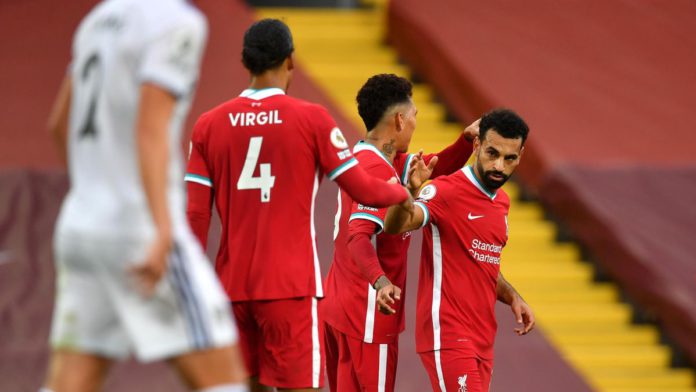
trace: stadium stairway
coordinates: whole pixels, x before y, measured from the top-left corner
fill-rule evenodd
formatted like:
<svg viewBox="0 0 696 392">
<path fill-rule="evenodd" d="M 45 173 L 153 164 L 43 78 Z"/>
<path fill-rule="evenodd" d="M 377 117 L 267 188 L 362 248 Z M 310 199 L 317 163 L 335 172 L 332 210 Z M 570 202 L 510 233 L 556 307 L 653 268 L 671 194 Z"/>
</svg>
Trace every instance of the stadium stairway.
<svg viewBox="0 0 696 392">
<path fill-rule="evenodd" d="M 503 273 L 523 295 L 535 310 L 539 328 L 567 362 L 597 391 L 614 392 L 696 392 L 694 374 L 691 370 L 671 368 L 671 353 L 669 348 L 661 344 L 658 330 L 653 326 L 632 324 L 632 309 L 620 301 L 619 289 L 613 283 L 595 283 L 592 264 L 583 261 L 578 247 L 571 243 L 558 243 L 555 225 L 544 219 L 544 211 L 537 202 L 520 201 L 518 186 L 509 183 L 506 188 L 513 201 L 509 219 L 510 240 L 503 254 Z M 274 17 L 282 19 L 291 27 L 298 50 L 296 58 L 358 129 L 364 128 L 355 108 L 355 94 L 367 78 L 377 73 L 393 73 L 404 76 L 410 74 L 408 68 L 399 64 L 397 54 L 383 42 L 385 24 L 382 1 L 372 1 L 372 7 L 353 10 L 340 10 L 285 8 L 257 9 L 258 17 Z M 445 108 L 435 102 L 434 92 L 426 85 L 416 84 L 414 88 L 414 101 L 418 109 L 418 125 L 411 146 L 412 150 L 438 151 L 456 138 L 462 126 L 444 121 L 446 114 Z"/>
</svg>

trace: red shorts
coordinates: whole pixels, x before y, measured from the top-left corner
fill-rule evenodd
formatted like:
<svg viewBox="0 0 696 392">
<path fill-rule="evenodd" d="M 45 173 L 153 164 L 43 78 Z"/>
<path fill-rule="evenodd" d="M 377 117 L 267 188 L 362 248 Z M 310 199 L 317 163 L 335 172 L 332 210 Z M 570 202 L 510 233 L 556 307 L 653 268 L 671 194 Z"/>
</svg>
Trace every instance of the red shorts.
<svg viewBox="0 0 696 392">
<path fill-rule="evenodd" d="M 453 349 L 445 349 L 421 353 L 419 353 L 421 359 L 427 371 L 434 391 L 465 392 L 488 392 L 490 386 L 493 364 L 493 360 L 484 359 L 476 357 L 472 357 L 469 350 Z"/>
<path fill-rule="evenodd" d="M 372 343 L 366 343 L 359 339 L 349 337 L 325 323 L 325 330 L 327 373 L 331 392 L 393 391 L 394 387 L 398 356 L 398 339 L 391 343 L 386 344 Z"/>
<path fill-rule="evenodd" d="M 247 368 L 252 377 L 257 377 L 261 384 L 272 387 L 287 388 L 322 388 L 324 379 L 324 349 L 323 344 L 324 336 L 323 323 L 318 313 L 317 299 L 313 297 L 301 297 L 289 299 L 235 302 L 232 306 L 240 336 L 239 342 Z"/>
</svg>

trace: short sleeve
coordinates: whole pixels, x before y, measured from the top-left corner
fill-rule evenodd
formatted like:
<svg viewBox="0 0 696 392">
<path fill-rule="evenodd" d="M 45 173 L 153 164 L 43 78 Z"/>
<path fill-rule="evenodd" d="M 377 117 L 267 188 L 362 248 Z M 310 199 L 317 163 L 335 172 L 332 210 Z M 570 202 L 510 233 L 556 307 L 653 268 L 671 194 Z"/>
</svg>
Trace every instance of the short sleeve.
<svg viewBox="0 0 696 392">
<path fill-rule="evenodd" d="M 424 219 L 421 227 L 425 226 L 429 223 L 437 223 L 440 219 L 442 217 L 446 216 L 447 212 L 446 198 L 443 194 L 443 189 L 445 188 L 440 181 L 435 180 L 423 187 L 420 191 L 414 204 L 416 208 L 420 208 L 424 213 Z"/>
<path fill-rule="evenodd" d="M 164 29 L 157 32 L 155 37 L 147 43 L 144 49 L 143 58 L 139 71 L 139 78 L 141 82 L 149 82 L 159 86 L 178 97 L 185 96 L 192 93 L 198 77 L 201 60 L 207 37 L 207 27 L 204 19 L 191 17 L 181 19 Z"/>
<path fill-rule="evenodd" d="M 384 228 L 384 222 L 388 208 L 377 208 L 361 204 L 354 201 L 351 208 L 351 214 L 349 218 L 349 222 L 358 219 L 367 220 L 374 223 L 379 227 L 375 234 L 378 234 L 382 232 Z M 384 163 L 380 162 L 376 164 L 365 164 L 361 158 L 361 163 L 366 171 L 373 177 L 386 181 L 394 176 L 394 169 Z"/>
<path fill-rule="evenodd" d="M 207 160 L 207 150 L 205 140 L 207 129 L 207 123 L 202 116 L 195 124 L 189 148 L 189 158 L 184 181 L 198 183 L 209 187 L 213 187 L 212 178 Z"/>
<path fill-rule="evenodd" d="M 320 165 L 323 171 L 330 180 L 334 180 L 339 176 L 358 164 L 358 162 L 353 156 L 351 152 L 347 141 L 338 127 L 335 122 L 324 108 L 318 107 L 314 115 L 315 136 L 317 145 Z"/>
</svg>

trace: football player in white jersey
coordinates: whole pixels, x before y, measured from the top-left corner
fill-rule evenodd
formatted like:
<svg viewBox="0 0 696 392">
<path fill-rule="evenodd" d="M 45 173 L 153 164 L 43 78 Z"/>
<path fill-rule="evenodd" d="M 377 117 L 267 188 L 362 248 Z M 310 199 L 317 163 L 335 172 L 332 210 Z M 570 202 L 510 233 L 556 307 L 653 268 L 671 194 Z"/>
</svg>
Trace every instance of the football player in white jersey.
<svg viewBox="0 0 696 392">
<path fill-rule="evenodd" d="M 53 352 L 45 389 L 55 391 L 98 391 L 113 360 L 133 355 L 140 361 L 168 359 L 191 389 L 220 392 L 247 391 L 246 376 L 237 345 L 237 332 L 225 294 L 199 244 L 193 238 L 186 219 L 180 141 L 182 126 L 190 105 L 207 36 L 207 23 L 203 15 L 185 0 L 106 0 L 94 8 L 82 21 L 74 37 L 71 67 L 56 101 L 48 124 L 68 162 L 71 186 L 59 216 L 54 240 L 57 275 L 56 301 L 51 337 Z"/>
</svg>

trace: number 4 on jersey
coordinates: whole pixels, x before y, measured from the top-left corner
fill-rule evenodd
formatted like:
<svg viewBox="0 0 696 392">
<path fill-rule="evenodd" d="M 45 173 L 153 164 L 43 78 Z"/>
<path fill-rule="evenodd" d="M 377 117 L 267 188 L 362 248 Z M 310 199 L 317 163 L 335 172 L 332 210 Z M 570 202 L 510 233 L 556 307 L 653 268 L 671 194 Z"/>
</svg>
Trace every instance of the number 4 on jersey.
<svg viewBox="0 0 696 392">
<path fill-rule="evenodd" d="M 261 202 L 270 202 L 270 192 L 274 185 L 275 177 L 271 175 L 271 163 L 263 163 L 259 165 L 259 171 L 260 175 L 257 177 L 253 177 L 254 172 L 257 165 L 261 147 L 263 141 L 263 137 L 251 137 L 246 158 L 237 186 L 237 190 L 259 189 L 261 192 Z"/>
</svg>

